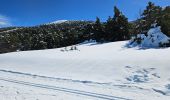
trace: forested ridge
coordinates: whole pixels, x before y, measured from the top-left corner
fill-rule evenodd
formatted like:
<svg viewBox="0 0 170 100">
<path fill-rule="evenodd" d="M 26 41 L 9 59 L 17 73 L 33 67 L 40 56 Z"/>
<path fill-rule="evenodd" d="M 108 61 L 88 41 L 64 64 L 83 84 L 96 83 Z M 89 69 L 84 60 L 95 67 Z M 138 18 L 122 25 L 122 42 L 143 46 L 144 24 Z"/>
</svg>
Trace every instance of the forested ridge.
<svg viewBox="0 0 170 100">
<path fill-rule="evenodd" d="M 149 2 L 146 7 L 146 8 L 137 20 L 130 22 L 128 22 L 128 18 L 115 6 L 113 12 L 113 16 L 109 16 L 106 22 L 100 22 L 100 18 L 96 17 L 96 21 L 66 21 L 62 23 L 59 23 L 47 24 L 31 27 L 14 27 L 0 28 L 0 53 L 10 52 L 20 50 L 18 51 L 35 50 L 47 49 L 63 47 L 71 45 L 74 45 L 85 41 L 86 40 L 95 40 L 100 43 L 109 42 L 128 40 L 132 37 L 136 37 L 138 33 L 139 34 L 146 34 L 148 30 L 152 27 L 152 24 L 157 23 L 157 25 L 162 27 L 161 28 L 162 32 L 168 36 L 170 36 L 170 6 L 164 7 L 162 7 L 158 6 L 151 2 Z"/>
</svg>

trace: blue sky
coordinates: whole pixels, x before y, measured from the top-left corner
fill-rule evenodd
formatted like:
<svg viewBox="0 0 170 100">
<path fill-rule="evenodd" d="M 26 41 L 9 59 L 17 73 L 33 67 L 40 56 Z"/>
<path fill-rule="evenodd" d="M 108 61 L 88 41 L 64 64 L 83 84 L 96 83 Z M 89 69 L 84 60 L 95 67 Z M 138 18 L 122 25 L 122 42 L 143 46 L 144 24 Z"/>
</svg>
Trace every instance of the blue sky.
<svg viewBox="0 0 170 100">
<path fill-rule="evenodd" d="M 115 5 L 127 16 L 129 20 L 135 20 L 138 16 L 139 18 L 139 11 L 143 10 L 147 4 L 147 2 L 151 1 L 158 5 L 162 6 L 166 6 L 170 5 L 170 0 L 0 0 L 0 27 L 3 26 L 31 26 L 45 23 L 52 22 L 58 20 L 95 20 L 96 16 L 100 17 L 102 21 L 105 21 L 108 17 L 109 16 L 113 16 L 113 6 Z"/>
</svg>

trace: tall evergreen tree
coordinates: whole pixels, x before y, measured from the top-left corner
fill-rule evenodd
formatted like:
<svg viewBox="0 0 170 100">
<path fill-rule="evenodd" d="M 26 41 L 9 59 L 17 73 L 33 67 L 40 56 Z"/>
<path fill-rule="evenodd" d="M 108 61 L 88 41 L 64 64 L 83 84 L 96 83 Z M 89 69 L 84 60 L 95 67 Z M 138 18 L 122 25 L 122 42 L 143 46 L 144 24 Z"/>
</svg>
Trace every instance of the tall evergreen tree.
<svg viewBox="0 0 170 100">
<path fill-rule="evenodd" d="M 97 42 L 103 42 L 104 40 L 104 33 L 102 25 L 99 18 L 97 17 L 96 16 L 96 21 L 94 25 L 94 38 L 95 38 Z"/>
<path fill-rule="evenodd" d="M 114 24 L 115 25 L 114 28 L 115 35 L 114 36 L 114 40 L 116 41 L 120 41 L 124 40 L 129 39 L 130 34 L 129 33 L 129 28 L 128 30 L 129 26 L 128 19 L 121 13 L 123 12 L 119 12 L 121 11 L 115 6 L 114 9 L 114 13 L 115 13 L 113 18 Z"/>
<path fill-rule="evenodd" d="M 86 25 L 84 29 L 83 33 L 84 34 L 80 37 L 84 40 L 96 39 L 94 37 L 93 28 L 93 24 L 89 24 L 87 25 Z"/>
<path fill-rule="evenodd" d="M 148 5 L 147 5 L 145 10 L 144 11 L 141 16 L 142 16 L 141 21 L 140 19 L 140 24 L 142 24 L 141 28 L 142 26 L 141 30 L 142 28 L 142 33 L 146 34 L 149 29 L 150 29 L 152 24 L 155 23 L 157 23 L 160 18 L 161 12 L 161 7 L 159 6 L 155 6 L 155 4 L 151 2 L 148 2 Z"/>
<path fill-rule="evenodd" d="M 105 36 L 107 36 L 106 40 L 111 41 L 120 41 L 125 40 L 130 38 L 129 29 L 128 30 L 129 26 L 128 19 L 124 16 L 120 10 L 115 6 L 114 9 L 114 14 L 113 18 L 109 17 L 106 23 L 105 27 L 105 31 L 107 35 Z"/>
<path fill-rule="evenodd" d="M 108 41 L 114 41 L 114 37 L 113 39 L 114 35 L 114 33 L 115 29 L 114 31 L 115 23 L 116 22 L 114 22 L 112 17 L 110 15 L 106 23 L 105 28 L 105 32 L 106 36 L 105 34 L 105 40 Z"/>
</svg>

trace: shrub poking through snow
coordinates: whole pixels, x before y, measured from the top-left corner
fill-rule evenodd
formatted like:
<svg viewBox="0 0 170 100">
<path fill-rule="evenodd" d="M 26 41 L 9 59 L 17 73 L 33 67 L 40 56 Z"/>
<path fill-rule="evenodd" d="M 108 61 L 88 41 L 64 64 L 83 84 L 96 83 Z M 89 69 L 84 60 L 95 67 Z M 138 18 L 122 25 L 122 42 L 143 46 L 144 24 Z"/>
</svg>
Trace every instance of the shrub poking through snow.
<svg viewBox="0 0 170 100">
<path fill-rule="evenodd" d="M 170 47 L 170 38 L 163 33 L 162 34 L 160 26 L 156 26 L 158 27 L 151 28 L 147 33 L 147 35 L 143 34 L 139 34 L 135 37 L 132 38 L 128 44 L 128 47 L 133 47 L 138 46 L 144 48 L 142 47 L 146 48 L 150 48 L 165 47 Z"/>
<path fill-rule="evenodd" d="M 77 46 L 76 45 L 72 45 L 74 46 L 65 47 L 59 51 L 66 52 L 64 51 L 69 51 L 78 50 Z"/>
</svg>

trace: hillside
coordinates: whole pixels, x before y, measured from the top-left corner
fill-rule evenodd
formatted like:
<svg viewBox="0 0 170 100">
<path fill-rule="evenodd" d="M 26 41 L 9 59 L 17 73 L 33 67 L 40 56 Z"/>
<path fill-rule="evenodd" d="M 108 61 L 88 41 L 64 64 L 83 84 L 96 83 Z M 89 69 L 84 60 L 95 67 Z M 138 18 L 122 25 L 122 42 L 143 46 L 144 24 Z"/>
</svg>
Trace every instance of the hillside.
<svg viewBox="0 0 170 100">
<path fill-rule="evenodd" d="M 170 2 L 163 0 L 138 0 L 134 1 L 122 0 L 71 0 L 10 0 L 1 0 L 0 13 L 0 100 L 170 100 L 170 17 Z"/>
<path fill-rule="evenodd" d="M 79 43 L 87 39 L 83 34 L 87 32 L 85 32 L 85 27 L 95 22 L 89 21 L 65 21 L 59 22 L 61 21 L 56 21 L 49 24 L 45 24 L 32 27 L 17 27 L 1 28 L 0 31 L 0 53 L 13 52 L 18 50 L 22 51 L 33 50 L 48 49 L 62 47 Z"/>
<path fill-rule="evenodd" d="M 64 99 L 75 100 L 128 100 L 169 100 L 170 92 L 170 76 L 169 72 L 170 68 L 169 66 L 170 48 L 164 49 L 152 49 L 140 50 L 136 47 L 137 48 L 126 48 L 124 47 L 127 41 L 121 42 L 116 42 L 101 44 L 97 44 L 94 42 L 88 43 L 84 43 L 77 45 L 76 50 L 71 50 L 70 51 L 71 47 L 54 49 L 47 50 L 29 51 L 10 53 L 0 55 L 1 66 L 0 73 L 0 97 L 4 100 L 10 100 L 15 97 L 19 100 L 23 100 L 22 98 L 30 100 L 48 100 L 45 98 L 49 98 L 52 100 L 60 100 Z M 7 93 L 8 95 L 4 95 Z"/>
</svg>

